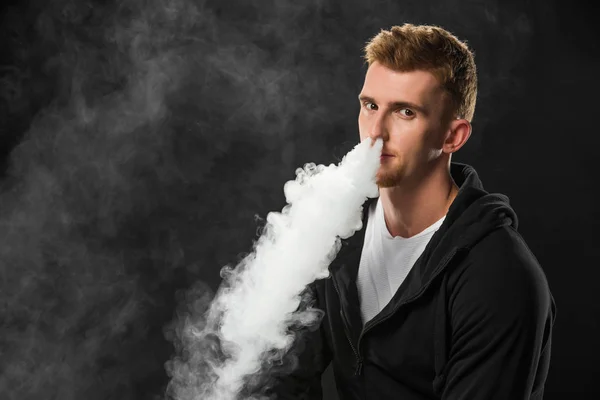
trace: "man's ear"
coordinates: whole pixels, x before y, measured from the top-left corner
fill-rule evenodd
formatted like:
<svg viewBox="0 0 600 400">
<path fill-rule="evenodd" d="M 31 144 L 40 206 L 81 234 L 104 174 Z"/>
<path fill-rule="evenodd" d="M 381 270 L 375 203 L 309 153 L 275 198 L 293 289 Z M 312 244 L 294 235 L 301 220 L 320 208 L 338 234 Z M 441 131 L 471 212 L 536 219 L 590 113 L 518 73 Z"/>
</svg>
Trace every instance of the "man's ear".
<svg viewBox="0 0 600 400">
<path fill-rule="evenodd" d="M 472 127 L 469 121 L 465 119 L 455 119 L 450 122 L 450 125 L 446 133 L 446 138 L 443 144 L 442 151 L 446 153 L 453 153 L 459 150 L 467 141 L 471 135 Z"/>
</svg>

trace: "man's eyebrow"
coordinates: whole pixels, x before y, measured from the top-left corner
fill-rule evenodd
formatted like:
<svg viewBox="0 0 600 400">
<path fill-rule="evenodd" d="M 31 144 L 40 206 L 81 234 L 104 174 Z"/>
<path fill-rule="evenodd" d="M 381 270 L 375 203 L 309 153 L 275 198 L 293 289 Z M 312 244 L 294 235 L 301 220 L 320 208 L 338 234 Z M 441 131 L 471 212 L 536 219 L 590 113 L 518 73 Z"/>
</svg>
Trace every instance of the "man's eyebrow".
<svg viewBox="0 0 600 400">
<path fill-rule="evenodd" d="M 399 101 L 395 102 L 388 103 L 388 106 L 392 108 L 410 108 L 415 110 L 425 115 L 428 115 L 428 110 L 424 107 L 410 102 L 404 101 Z M 359 95 L 358 98 L 361 102 L 365 102 L 365 101 L 373 103 L 377 103 L 372 97 L 365 95 Z"/>
</svg>

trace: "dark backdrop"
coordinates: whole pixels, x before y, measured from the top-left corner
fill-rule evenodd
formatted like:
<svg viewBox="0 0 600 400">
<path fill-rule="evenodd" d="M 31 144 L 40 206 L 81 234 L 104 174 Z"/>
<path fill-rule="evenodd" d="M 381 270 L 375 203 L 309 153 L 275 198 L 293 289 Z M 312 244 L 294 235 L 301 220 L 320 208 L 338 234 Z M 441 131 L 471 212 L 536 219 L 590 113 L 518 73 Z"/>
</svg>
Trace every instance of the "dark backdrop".
<svg viewBox="0 0 600 400">
<path fill-rule="evenodd" d="M 163 365 L 172 355 L 173 321 L 184 314 L 194 295 L 218 287 L 220 267 L 235 263 L 250 249 L 266 213 L 284 207 L 283 185 L 304 162 L 336 163 L 357 141 L 358 94 L 365 70 L 361 57 L 362 45 L 382 28 L 406 22 L 442 25 L 469 43 L 475 51 L 479 74 L 479 95 L 471 140 L 452 159 L 474 165 L 488 190 L 507 194 L 520 219 L 520 230 L 546 272 L 558 309 L 546 399 L 598 399 L 600 303 L 597 298 L 598 259 L 595 253 L 599 213 L 595 195 L 598 105 L 600 60 L 595 8 L 583 2 L 513 1 L 253 1 L 132 0 L 120 1 L 59 0 L 4 3 L 0 27 L 0 131 L 2 166 L 0 205 L 0 397 L 20 399 L 159 399 L 168 379 Z M 330 375 L 326 376 L 327 399 L 334 399 Z"/>
</svg>

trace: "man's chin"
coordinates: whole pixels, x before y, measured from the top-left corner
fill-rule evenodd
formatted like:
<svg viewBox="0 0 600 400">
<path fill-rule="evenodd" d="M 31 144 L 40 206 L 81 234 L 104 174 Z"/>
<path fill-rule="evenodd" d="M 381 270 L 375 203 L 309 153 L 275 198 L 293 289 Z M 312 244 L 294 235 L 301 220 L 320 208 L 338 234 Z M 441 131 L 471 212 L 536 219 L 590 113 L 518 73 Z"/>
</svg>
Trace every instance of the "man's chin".
<svg viewBox="0 0 600 400">
<path fill-rule="evenodd" d="M 398 186 L 400 180 L 396 177 L 387 176 L 383 176 L 381 177 L 377 177 L 376 182 L 377 186 L 381 189 L 382 188 L 389 188 L 393 187 Z"/>
</svg>

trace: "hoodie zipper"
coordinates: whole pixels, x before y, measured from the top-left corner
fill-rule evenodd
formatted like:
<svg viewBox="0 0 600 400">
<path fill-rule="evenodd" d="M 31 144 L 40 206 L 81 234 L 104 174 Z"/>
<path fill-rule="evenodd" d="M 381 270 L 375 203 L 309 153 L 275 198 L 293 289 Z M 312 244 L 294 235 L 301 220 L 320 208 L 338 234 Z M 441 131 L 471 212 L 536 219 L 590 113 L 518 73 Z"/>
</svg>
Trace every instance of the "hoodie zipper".
<svg viewBox="0 0 600 400">
<path fill-rule="evenodd" d="M 340 301 L 340 313 L 346 338 L 356 358 L 357 364 L 354 374 L 354 376 L 360 376 L 362 373 L 363 361 L 360 355 L 360 349 L 361 341 L 364 335 L 375 326 L 385 321 L 395 314 L 400 307 L 412 301 L 419 296 L 428 288 L 430 284 L 457 253 L 460 248 L 453 248 L 445 257 L 438 268 L 436 272 L 425 286 L 412 296 L 394 307 L 390 313 L 378 319 L 377 317 L 367 323 L 361 333 L 358 340 L 358 351 L 353 344 L 351 340 L 346 316 L 341 305 L 341 297 L 340 292 L 334 277 L 332 277 L 332 283 Z"/>
<path fill-rule="evenodd" d="M 391 312 L 382 317 L 379 315 L 380 318 L 375 317 L 375 318 L 367 323 L 361 333 L 359 337 L 357 346 L 358 348 L 358 352 L 360 352 L 361 341 L 364 335 L 375 326 L 387 320 L 396 313 L 399 308 L 404 305 L 412 301 L 418 297 L 428 288 L 431 283 L 444 268 L 452 259 L 455 256 L 459 249 L 454 247 L 445 257 L 440 264 L 435 274 L 431 278 L 426 285 L 423 286 L 419 291 L 409 298 L 403 302 L 398 304 L 393 308 Z"/>
<path fill-rule="evenodd" d="M 346 317 L 343 309 L 341 306 L 341 297 L 340 292 L 335 279 L 332 277 L 333 286 L 337 294 L 340 301 L 340 314 L 344 328 L 345 335 L 350 346 L 351 347 L 357 361 L 357 365 L 353 376 L 359 376 L 362 371 L 362 359 L 359 354 L 352 342 L 350 336 L 349 330 Z"/>
</svg>

